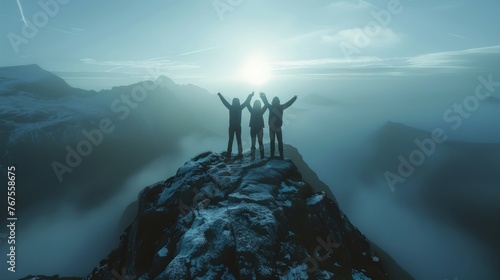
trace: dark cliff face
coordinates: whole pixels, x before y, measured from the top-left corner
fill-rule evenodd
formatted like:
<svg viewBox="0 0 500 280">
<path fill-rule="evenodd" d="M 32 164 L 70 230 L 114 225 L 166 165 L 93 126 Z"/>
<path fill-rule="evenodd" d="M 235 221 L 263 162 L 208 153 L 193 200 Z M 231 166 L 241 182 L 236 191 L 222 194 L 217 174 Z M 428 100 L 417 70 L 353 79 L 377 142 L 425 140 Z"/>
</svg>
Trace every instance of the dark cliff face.
<svg viewBox="0 0 500 280">
<path fill-rule="evenodd" d="M 303 180 L 295 165 L 289 160 L 266 160 L 225 162 L 222 154 L 204 153 L 186 163 L 174 177 L 148 187 L 142 191 L 139 197 L 138 213 L 132 224 L 123 233 L 119 247 L 108 255 L 85 279 L 110 279 L 118 277 L 122 279 L 330 279 L 388 279 L 380 261 L 373 253 L 367 240 L 339 209 L 336 204 L 322 192 L 314 193 L 312 188 Z"/>
</svg>

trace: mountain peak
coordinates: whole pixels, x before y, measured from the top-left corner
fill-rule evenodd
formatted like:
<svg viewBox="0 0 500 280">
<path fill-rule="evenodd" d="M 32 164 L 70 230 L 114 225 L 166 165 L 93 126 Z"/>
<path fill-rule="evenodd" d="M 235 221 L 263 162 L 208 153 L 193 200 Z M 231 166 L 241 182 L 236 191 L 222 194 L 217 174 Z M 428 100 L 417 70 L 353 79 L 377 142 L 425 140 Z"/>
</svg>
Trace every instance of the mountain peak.
<svg viewBox="0 0 500 280">
<path fill-rule="evenodd" d="M 36 64 L 4 67 L 0 67 L 0 94 L 17 94 L 20 92 L 25 92 L 38 95 L 42 97 L 57 97 L 66 95 L 71 88 L 63 79 L 52 73 L 45 70 Z"/>
<path fill-rule="evenodd" d="M 335 277 L 350 279 L 357 277 L 361 279 L 388 279 L 380 261 L 371 250 L 368 241 L 340 210 L 335 202 L 323 192 L 315 192 L 314 187 L 305 182 L 294 163 L 290 159 L 281 160 L 267 159 L 252 161 L 246 159 L 228 162 L 222 154 L 207 152 L 195 157 L 178 170 L 175 176 L 146 188 L 139 194 L 137 215 L 132 223 L 123 233 L 119 247 L 111 253 L 84 279 L 111 279 L 113 275 L 119 274 L 137 279 L 293 279 L 301 278 L 328 279 Z"/>
<path fill-rule="evenodd" d="M 177 86 L 177 84 L 170 78 L 164 75 L 160 75 L 156 80 L 156 82 L 164 86 L 169 88 L 173 86 Z"/>
<path fill-rule="evenodd" d="M 37 80 L 44 79 L 51 76 L 55 76 L 55 75 L 43 69 L 37 64 L 29 64 L 25 65 L 12 66 L 4 67 L 0 67 L 0 78 L 5 78 L 16 79 L 26 81 L 32 81 Z"/>
</svg>

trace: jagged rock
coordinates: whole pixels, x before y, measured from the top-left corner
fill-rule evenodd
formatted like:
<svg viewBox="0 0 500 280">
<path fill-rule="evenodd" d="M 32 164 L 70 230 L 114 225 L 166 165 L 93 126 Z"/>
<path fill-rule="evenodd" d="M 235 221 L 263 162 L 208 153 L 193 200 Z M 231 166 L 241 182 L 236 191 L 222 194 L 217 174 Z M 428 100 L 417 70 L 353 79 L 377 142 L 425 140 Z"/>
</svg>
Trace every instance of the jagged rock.
<svg viewBox="0 0 500 280">
<path fill-rule="evenodd" d="M 305 182 L 292 161 L 267 159 L 252 161 L 245 159 L 226 163 L 224 155 L 208 152 L 194 158 L 178 170 L 175 176 L 146 188 L 139 195 L 137 216 L 121 237 L 120 245 L 84 279 L 111 279 L 118 275 L 124 279 L 371 279 L 388 279 L 381 262 L 372 252 L 368 241 L 340 210 L 335 202 L 323 192 L 316 192 Z"/>
</svg>

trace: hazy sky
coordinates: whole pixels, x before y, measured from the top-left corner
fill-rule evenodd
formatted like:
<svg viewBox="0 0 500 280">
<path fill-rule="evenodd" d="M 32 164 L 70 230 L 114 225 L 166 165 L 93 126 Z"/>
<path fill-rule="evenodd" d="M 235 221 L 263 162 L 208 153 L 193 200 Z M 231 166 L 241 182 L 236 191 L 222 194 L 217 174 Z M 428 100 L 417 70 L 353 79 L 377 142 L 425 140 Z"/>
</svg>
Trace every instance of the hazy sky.
<svg viewBox="0 0 500 280">
<path fill-rule="evenodd" d="M 35 63 L 61 76 L 74 86 L 92 89 L 99 89 L 142 80 L 148 72 L 166 75 L 181 83 L 194 83 L 211 88 L 208 81 L 234 81 L 246 64 L 254 57 L 271 68 L 273 77 L 269 83 L 293 77 L 313 79 L 335 76 L 368 74 L 387 75 L 399 75 L 414 71 L 445 70 L 463 68 L 465 62 L 489 63 L 484 54 L 498 56 L 500 41 L 499 31 L 500 19 L 497 15 L 500 3 L 492 0 L 447 0 L 443 1 L 423 0 L 370 0 L 366 1 L 348 0 L 291 1 L 237 0 L 174 1 L 158 0 L 143 1 L 121 0 L 43 0 L 39 1 L 5 0 L 0 5 L 0 28 L 3 38 L 0 42 L 0 66 L 5 66 Z M 36 31 L 26 32 L 26 24 L 36 27 Z M 39 3 L 52 3 L 44 10 Z"/>
<path fill-rule="evenodd" d="M 496 0 L 366 0 L 319 0 L 309 1 L 287 0 L 135 0 L 0 0 L 0 67 L 35 63 L 65 79 L 71 86 L 97 90 L 153 78 L 161 74 L 171 77 L 176 83 L 194 83 L 213 92 L 221 91 L 229 96 L 248 93 L 246 87 L 267 90 L 273 94 L 299 94 L 301 101 L 305 94 L 301 82 L 314 85 L 325 93 L 366 92 L 374 95 L 363 103 L 335 96 L 335 107 L 315 108 L 310 115 L 304 114 L 293 120 L 286 141 L 297 146 L 313 169 L 332 186 L 344 184 L 334 177 L 363 146 L 367 134 L 389 120 L 431 129 L 444 125 L 442 114 L 456 102 L 460 102 L 476 88 L 478 75 L 492 74 L 496 82 L 500 76 L 500 2 Z M 441 253 L 419 261 L 420 254 L 408 254 L 395 240 L 403 240 L 417 249 L 437 248 L 449 236 L 429 230 L 429 225 L 411 219 L 374 198 L 362 192 L 359 196 L 352 195 L 352 203 L 358 210 L 350 218 L 359 223 L 364 233 L 371 234 L 384 245 L 414 271 L 430 263 L 435 267 L 445 262 L 443 255 L 455 248 L 455 241 L 447 243 Z M 495 120 L 491 115 L 499 110 L 491 105 L 485 105 L 455 133 L 473 137 L 476 142 L 500 138 Z M 452 271 L 476 255 L 470 254 L 440 270 Z M 377 221 L 374 217 L 381 213 L 392 223 L 386 228 L 371 224 Z M 343 202 L 354 188 L 344 183 L 347 195 L 339 187 L 335 193 Z M 413 229 L 421 231 L 428 240 L 413 243 Z M 317 119 L 326 120 L 333 128 L 326 133 Z M 383 235 L 394 227 L 405 230 L 399 235 Z M 295 118 L 302 111 L 289 111 L 286 116 Z M 310 141 L 310 135 L 326 135 L 317 141 Z M 341 154 L 346 160 L 331 160 Z M 441 92 L 447 98 L 433 98 Z M 459 137 L 450 130 L 451 137 L 469 140 Z M 41 237 L 29 244 L 40 244 Z M 243 84 L 239 76 L 246 76 Z M 238 89 L 229 94 L 229 88 Z M 337 162 L 334 171 L 331 162 Z M 86 219 L 83 228 L 89 228 Z M 293 108 L 300 108 L 300 101 Z M 400 98 L 388 98 L 398 94 Z M 186 158 L 194 154 L 190 150 Z M 198 143 L 187 146 L 199 147 Z M 376 82 L 364 83 L 379 78 Z M 65 244 L 74 244 L 68 239 Z M 268 83 L 256 85 L 264 80 Z"/>
</svg>

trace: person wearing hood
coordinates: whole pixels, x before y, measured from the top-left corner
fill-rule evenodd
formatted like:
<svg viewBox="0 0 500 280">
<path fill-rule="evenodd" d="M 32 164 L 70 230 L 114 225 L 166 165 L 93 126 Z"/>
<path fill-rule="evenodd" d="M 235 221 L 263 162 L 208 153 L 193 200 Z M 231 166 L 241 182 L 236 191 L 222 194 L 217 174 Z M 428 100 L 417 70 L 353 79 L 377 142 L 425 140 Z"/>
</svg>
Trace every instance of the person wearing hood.
<svg viewBox="0 0 500 280">
<path fill-rule="evenodd" d="M 236 137 L 238 148 L 238 158 L 242 158 L 242 152 L 241 129 L 241 124 L 242 110 L 248 105 L 249 105 L 254 93 L 250 94 L 242 105 L 238 98 L 234 98 L 231 104 L 223 97 L 219 91 L 218 95 L 222 102 L 229 111 L 229 138 L 227 150 L 227 157 L 230 158 L 231 156 L 234 136 L 236 135 Z"/>
<path fill-rule="evenodd" d="M 260 100 L 255 100 L 252 108 L 248 103 L 247 107 L 251 115 L 249 124 L 250 128 L 251 144 L 251 160 L 255 160 L 256 146 L 256 139 L 258 140 L 259 146 L 260 156 L 262 160 L 264 157 L 263 132 L 264 124 L 264 120 L 263 115 L 268 108 L 266 105 L 262 108 Z"/>
<path fill-rule="evenodd" d="M 275 138 L 277 138 L 280 157 L 280 159 L 283 159 L 283 144 L 282 135 L 283 115 L 283 111 L 292 105 L 296 101 L 297 97 L 296 94 L 294 97 L 284 104 L 280 104 L 280 100 L 278 97 L 274 97 L 270 105 L 265 94 L 261 92 L 260 95 L 264 103 L 269 109 L 269 119 L 268 121 L 270 137 L 270 144 L 271 156 L 273 159 L 275 152 Z"/>
</svg>

